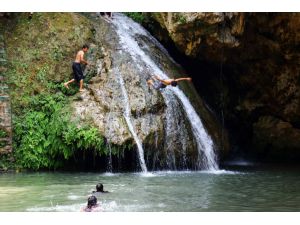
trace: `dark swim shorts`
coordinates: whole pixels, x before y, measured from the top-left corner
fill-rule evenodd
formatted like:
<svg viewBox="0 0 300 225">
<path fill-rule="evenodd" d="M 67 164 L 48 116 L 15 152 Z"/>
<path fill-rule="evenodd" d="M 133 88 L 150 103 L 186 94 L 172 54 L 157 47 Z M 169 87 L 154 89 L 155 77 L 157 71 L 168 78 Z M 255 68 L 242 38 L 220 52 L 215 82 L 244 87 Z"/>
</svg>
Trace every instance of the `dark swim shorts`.
<svg viewBox="0 0 300 225">
<path fill-rule="evenodd" d="M 74 79 L 78 82 L 83 79 L 84 79 L 84 77 L 80 63 L 73 62 L 72 67 L 73 71 Z"/>
<path fill-rule="evenodd" d="M 166 85 L 161 82 L 155 82 L 154 85 L 153 85 L 156 90 L 162 89 L 166 88 Z"/>
</svg>

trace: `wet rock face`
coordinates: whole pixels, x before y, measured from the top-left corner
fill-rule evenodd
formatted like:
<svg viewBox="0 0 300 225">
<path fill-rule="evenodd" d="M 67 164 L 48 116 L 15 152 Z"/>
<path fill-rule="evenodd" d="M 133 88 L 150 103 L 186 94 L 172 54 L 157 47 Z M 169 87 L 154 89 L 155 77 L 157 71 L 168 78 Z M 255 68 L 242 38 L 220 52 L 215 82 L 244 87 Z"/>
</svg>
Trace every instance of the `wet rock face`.
<svg viewBox="0 0 300 225">
<path fill-rule="evenodd" d="M 135 145 L 135 141 L 129 129 L 124 116 L 126 109 L 126 100 L 122 91 L 120 80 L 122 78 L 127 95 L 131 121 L 139 139 L 141 140 L 145 151 L 145 159 L 149 169 L 170 169 L 197 168 L 197 160 L 198 156 L 197 147 L 186 113 L 175 95 L 167 108 L 166 97 L 168 90 L 160 91 L 155 90 L 147 85 L 146 81 L 154 74 L 146 63 L 137 56 L 132 56 L 133 53 L 124 50 L 114 26 L 101 18 L 95 21 L 95 38 L 96 42 L 91 45 L 90 54 L 88 54 L 88 60 L 94 65 L 86 68 L 87 76 L 92 77 L 88 84 L 88 88 L 82 93 L 78 93 L 78 100 L 72 103 L 74 110 L 74 118 L 80 118 L 81 122 L 93 123 L 111 144 L 122 145 L 129 143 Z M 152 61 L 158 65 L 162 70 L 175 77 L 184 74 L 182 69 L 173 61 L 167 57 L 165 52 L 151 42 L 151 37 L 144 36 L 136 34 L 135 39 L 143 51 L 150 55 Z M 192 85 L 187 84 L 181 89 L 185 90 L 191 101 L 196 105 L 202 119 L 204 119 L 210 134 L 216 142 L 216 149 L 218 146 L 217 138 L 220 136 L 218 125 L 211 115 L 205 108 L 201 99 L 195 91 Z"/>
<path fill-rule="evenodd" d="M 231 131 L 238 133 L 239 138 L 246 140 L 252 152 L 266 148 L 268 153 L 264 154 L 264 159 L 272 158 L 276 153 L 284 157 L 300 147 L 297 135 L 300 126 L 300 112 L 299 108 L 300 96 L 299 78 L 300 74 L 299 63 L 300 56 L 299 49 L 300 13 L 172 13 L 155 13 L 150 15 L 160 24 L 157 28 L 165 31 L 156 36 L 161 40 L 173 41 L 178 50 L 194 61 L 216 68 L 211 74 L 202 74 L 193 78 L 203 84 L 198 90 L 205 95 L 210 103 L 218 112 L 222 109 L 215 103 L 220 101 L 220 93 L 223 93 L 224 98 L 222 103 L 225 114 L 225 123 L 229 127 L 233 127 Z M 278 123 L 268 123 L 268 126 L 262 125 L 262 117 L 269 117 L 286 123 L 288 127 L 278 126 Z M 222 84 L 219 77 L 221 60 L 223 63 L 223 69 L 224 75 Z M 239 130 L 250 136 L 244 137 Z M 286 147 L 286 151 L 279 151 Z M 267 126 L 270 132 L 265 131 Z M 275 137 L 271 131 L 276 132 Z M 198 66 L 199 72 L 202 66 Z"/>
<path fill-rule="evenodd" d="M 118 39 L 113 39 L 110 37 L 118 37 L 110 24 L 100 18 L 97 26 L 95 23 L 97 43 L 92 44 L 90 51 L 95 53 L 89 54 L 88 59 L 94 65 L 86 70 L 87 76 L 93 76 L 89 82 L 87 90 L 81 94 L 79 101 L 74 101 L 75 117 L 79 116 L 82 121 L 91 121 L 110 142 L 117 145 L 121 145 L 128 142 L 134 142 L 123 115 L 125 110 L 125 100 L 120 86 L 119 77 L 122 76 L 128 96 L 130 107 L 130 111 L 134 127 L 137 129 L 138 136 L 141 140 L 145 140 L 147 136 L 157 132 L 162 133 L 163 127 L 163 120 L 164 104 L 162 96 L 159 92 L 151 92 L 146 83 L 146 79 L 141 78 L 139 74 L 141 73 L 136 65 L 132 63 L 130 56 L 120 50 L 121 48 L 118 43 Z M 99 55 L 97 57 L 96 51 Z"/>
<path fill-rule="evenodd" d="M 133 141 L 125 120 L 123 114 L 125 110 L 125 101 L 120 86 L 119 79 L 120 73 L 122 73 L 129 100 L 130 108 L 130 112 L 133 119 L 134 126 L 137 128 L 139 137 L 143 140 L 151 133 L 158 132 L 162 129 L 163 119 L 164 103 L 162 97 L 157 93 L 150 93 L 146 84 L 138 75 L 139 72 L 129 63 L 126 63 L 126 59 L 121 54 L 115 53 L 112 55 L 105 51 L 106 56 L 102 59 L 100 61 L 105 69 L 100 71 L 95 77 L 93 77 L 88 85 L 88 89 L 81 96 L 82 101 L 74 101 L 73 105 L 76 111 L 76 115 L 80 115 L 82 120 L 87 120 L 92 119 L 94 125 L 98 127 L 102 134 L 113 144 L 121 145 L 125 143 L 129 140 Z M 113 66 L 105 64 L 105 60 L 113 61 Z"/>
</svg>

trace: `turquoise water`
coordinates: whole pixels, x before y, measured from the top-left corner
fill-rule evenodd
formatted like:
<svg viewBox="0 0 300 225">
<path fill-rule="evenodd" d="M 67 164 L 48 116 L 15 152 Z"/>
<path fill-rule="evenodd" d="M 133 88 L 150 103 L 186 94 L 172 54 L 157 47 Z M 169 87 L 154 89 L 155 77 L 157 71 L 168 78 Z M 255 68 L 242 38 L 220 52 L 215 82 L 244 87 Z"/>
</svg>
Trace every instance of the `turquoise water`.
<svg viewBox="0 0 300 225">
<path fill-rule="evenodd" d="M 0 174 L 0 211 L 27 211 L 31 212 L 40 211 L 78 211 L 85 206 L 90 193 L 95 189 L 95 185 L 99 182 L 104 183 L 104 189 L 111 192 L 107 194 L 101 194 L 98 198 L 102 211 L 115 212 L 126 212 L 163 211 L 167 212 L 178 211 L 186 212 L 191 211 L 214 211 L 218 212 L 227 211 L 300 211 L 300 169 L 286 170 L 278 169 L 244 170 L 222 170 L 214 172 L 193 172 L 189 171 L 179 172 L 156 172 L 144 174 L 138 173 L 120 173 L 116 174 L 104 173 L 36 173 Z"/>
</svg>

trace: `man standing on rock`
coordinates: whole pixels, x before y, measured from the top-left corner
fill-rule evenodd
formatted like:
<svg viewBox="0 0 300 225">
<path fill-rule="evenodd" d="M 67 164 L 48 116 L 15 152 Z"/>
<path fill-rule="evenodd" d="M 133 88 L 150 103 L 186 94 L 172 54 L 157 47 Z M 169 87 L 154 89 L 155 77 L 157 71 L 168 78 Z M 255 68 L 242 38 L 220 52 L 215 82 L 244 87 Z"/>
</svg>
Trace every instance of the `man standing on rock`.
<svg viewBox="0 0 300 225">
<path fill-rule="evenodd" d="M 85 54 L 88 50 L 89 48 L 87 44 L 83 45 L 82 50 L 78 51 L 74 62 L 73 61 L 72 67 L 74 78 L 71 80 L 65 83 L 64 82 L 64 86 L 68 89 L 69 89 L 69 86 L 68 85 L 76 80 L 76 81 L 80 83 L 80 87 L 79 91 L 81 92 L 84 90 L 83 87 L 83 81 L 84 77 L 83 72 L 81 67 L 81 63 L 88 65 L 88 63 L 85 59 L 84 61 L 84 52 Z"/>
</svg>

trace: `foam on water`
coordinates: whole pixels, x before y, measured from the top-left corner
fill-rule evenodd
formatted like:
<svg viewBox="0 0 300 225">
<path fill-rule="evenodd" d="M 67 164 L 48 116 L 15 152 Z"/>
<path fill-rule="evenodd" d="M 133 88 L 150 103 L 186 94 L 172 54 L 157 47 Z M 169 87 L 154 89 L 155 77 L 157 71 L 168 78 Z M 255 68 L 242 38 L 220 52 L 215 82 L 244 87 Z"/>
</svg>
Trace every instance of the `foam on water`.
<svg viewBox="0 0 300 225">
<path fill-rule="evenodd" d="M 67 198 L 71 200 L 76 200 L 80 198 L 80 196 L 74 195 L 68 195 L 68 197 Z"/>
<path fill-rule="evenodd" d="M 33 212 L 80 212 L 81 209 L 87 205 L 84 203 L 81 204 L 63 205 L 58 205 L 46 207 L 37 207 L 27 208 L 26 211 Z"/>
<path fill-rule="evenodd" d="M 243 174 L 245 173 L 236 171 L 224 170 L 202 170 L 204 171 L 199 171 L 199 173 L 207 174 L 222 175 L 234 175 L 239 174 Z"/>
<path fill-rule="evenodd" d="M 106 177 L 117 176 L 121 174 L 119 173 L 105 172 L 107 173 L 103 173 L 102 176 L 108 176 Z"/>
<path fill-rule="evenodd" d="M 134 173 L 134 174 L 139 176 L 142 177 L 153 177 L 156 175 L 154 173 L 150 172 L 143 172 L 141 173 Z"/>
<path fill-rule="evenodd" d="M 163 170 L 161 171 L 156 171 L 144 173 L 143 172 L 133 173 L 133 174 L 138 176 L 147 178 L 148 177 L 154 177 L 179 175 L 179 176 L 184 175 L 204 174 L 221 175 L 229 175 L 244 174 L 244 172 L 235 171 L 225 170 L 200 170 L 202 171 L 186 170 L 177 171 L 171 170 Z"/>
<path fill-rule="evenodd" d="M 238 174 L 244 174 L 241 172 L 225 170 L 209 170 L 193 171 L 189 170 L 179 171 L 175 171 L 167 170 L 165 171 L 159 171 L 153 172 L 153 176 L 162 176 L 179 175 L 187 175 L 192 174 L 190 175 L 197 174 L 211 174 L 218 175 L 227 174 L 231 175 Z"/>
<path fill-rule="evenodd" d="M 102 202 L 101 206 L 103 209 L 103 211 L 114 212 L 112 211 L 117 211 L 118 207 L 118 205 L 116 201 L 105 201 L 103 202 Z"/>
</svg>

